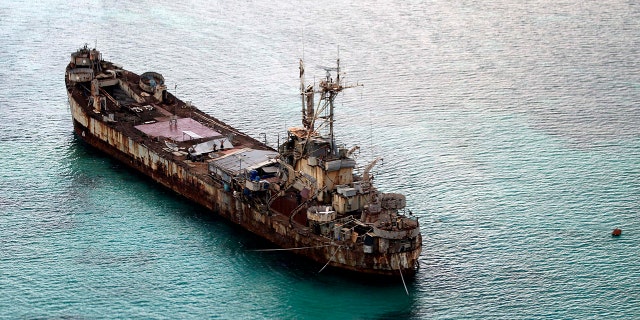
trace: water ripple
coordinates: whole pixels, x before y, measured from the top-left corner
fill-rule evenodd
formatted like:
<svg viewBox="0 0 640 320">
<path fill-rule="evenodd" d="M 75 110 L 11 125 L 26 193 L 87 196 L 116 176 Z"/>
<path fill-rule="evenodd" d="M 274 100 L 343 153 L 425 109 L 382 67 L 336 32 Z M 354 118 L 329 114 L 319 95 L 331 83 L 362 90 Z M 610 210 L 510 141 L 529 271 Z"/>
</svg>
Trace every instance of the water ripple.
<svg viewBox="0 0 640 320">
<path fill-rule="evenodd" d="M 1 315 L 12 318 L 332 318 L 379 319 L 404 318 L 532 318 L 639 317 L 637 214 L 640 210 L 640 88 L 639 57 L 640 5 L 626 1 L 601 2 L 409 1 L 400 3 L 388 1 L 327 3 L 253 2 L 249 5 L 222 1 L 85 3 L 70 7 L 68 3 L 56 0 L 34 3 L 0 2 L 0 160 L 0 261 Z M 406 192 L 412 213 L 419 216 L 425 244 L 420 269 L 407 298 L 399 281 L 380 287 L 321 272 L 289 255 L 250 251 L 264 246 L 260 240 L 191 205 L 74 139 L 62 78 L 69 53 L 84 43 L 97 41 L 105 56 L 137 72 L 160 71 L 176 94 L 257 138 L 263 132 L 274 145 L 290 126 L 298 125 L 299 109 L 297 58 L 304 57 L 310 82 L 324 75 L 315 65 L 329 65 L 339 54 L 347 82 L 365 85 L 343 93 L 336 108 L 338 140 L 363 147 L 357 159 L 362 166 L 379 155 L 385 160 L 374 168 L 375 180 L 382 192 Z M 614 226 L 624 230 L 620 239 L 608 236 Z"/>
</svg>

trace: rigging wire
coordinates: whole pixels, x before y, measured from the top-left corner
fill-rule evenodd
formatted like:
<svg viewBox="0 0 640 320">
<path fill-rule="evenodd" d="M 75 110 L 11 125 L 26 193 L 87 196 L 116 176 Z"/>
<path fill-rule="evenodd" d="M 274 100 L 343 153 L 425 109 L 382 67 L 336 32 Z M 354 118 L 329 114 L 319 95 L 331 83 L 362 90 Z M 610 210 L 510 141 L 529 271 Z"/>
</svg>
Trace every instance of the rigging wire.
<svg viewBox="0 0 640 320">
<path fill-rule="evenodd" d="M 317 272 L 320 273 L 329 265 L 329 264 L 332 260 L 335 255 L 340 248 L 342 246 L 338 246 L 335 250 L 334 252 L 327 263 Z"/>
<path fill-rule="evenodd" d="M 333 246 L 332 244 L 328 244 L 330 245 L 312 246 L 304 247 L 288 248 L 284 248 L 264 249 L 260 249 L 248 250 L 246 251 L 259 252 L 265 252 L 282 251 L 301 250 L 306 249 L 310 249 L 326 247 Z"/>
<path fill-rule="evenodd" d="M 401 277 L 402 282 L 404 286 L 405 291 L 408 297 L 409 295 L 409 294 L 403 275 L 400 267 L 400 265 L 398 269 Z"/>
</svg>

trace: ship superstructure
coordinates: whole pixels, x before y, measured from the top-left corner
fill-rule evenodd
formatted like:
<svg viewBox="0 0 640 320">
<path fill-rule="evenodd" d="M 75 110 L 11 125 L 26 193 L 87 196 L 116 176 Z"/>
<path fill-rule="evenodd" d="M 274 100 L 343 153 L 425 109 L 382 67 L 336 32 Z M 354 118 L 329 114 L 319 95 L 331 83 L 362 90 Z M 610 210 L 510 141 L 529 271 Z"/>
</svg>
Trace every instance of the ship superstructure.
<svg viewBox="0 0 640 320">
<path fill-rule="evenodd" d="M 417 267 L 422 243 L 418 219 L 405 213 L 406 200 L 402 194 L 380 192 L 373 186 L 371 171 L 379 157 L 366 166 L 361 175 L 355 174 L 356 162 L 352 156 L 357 147 L 347 149 L 336 144 L 334 133 L 334 100 L 345 87 L 340 77 L 340 66 L 326 69 L 326 77 L 315 86 L 304 83 L 304 63 L 300 61 L 302 127 L 290 128 L 286 141 L 275 150 L 200 110 L 189 102 L 183 102 L 168 91 L 162 74 L 148 72 L 138 75 L 103 59 L 100 52 L 85 46 L 72 54 L 65 76 L 75 133 L 83 140 L 180 194 L 280 247 L 329 267 L 370 275 L 413 275 Z"/>
</svg>

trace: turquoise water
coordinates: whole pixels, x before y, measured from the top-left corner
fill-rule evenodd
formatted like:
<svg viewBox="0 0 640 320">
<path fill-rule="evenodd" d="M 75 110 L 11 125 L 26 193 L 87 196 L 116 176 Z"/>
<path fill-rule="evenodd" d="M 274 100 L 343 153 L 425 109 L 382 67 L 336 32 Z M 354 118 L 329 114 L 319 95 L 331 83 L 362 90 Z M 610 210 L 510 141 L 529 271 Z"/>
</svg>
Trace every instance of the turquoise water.
<svg viewBox="0 0 640 320">
<path fill-rule="evenodd" d="M 344 2 L 340 3 L 251 1 L 247 3 L 192 1 L 181 3 L 160 1 L 124 2 L 4 1 L 0 7 L 0 318 L 281 318 L 285 319 L 516 318 L 640 318 L 640 64 L 640 5 L 633 2 L 532 1 L 519 3 L 495 1 Z M 152 70 L 162 73 L 180 97 L 250 134 L 275 144 L 287 127 L 299 124 L 298 58 L 305 57 L 308 75 L 324 76 L 318 65 L 330 65 L 339 53 L 347 82 L 365 84 L 344 93 L 336 109 L 339 140 L 363 147 L 358 159 L 362 165 L 381 154 L 385 161 L 374 169 L 381 190 L 405 192 L 412 211 L 420 217 L 424 240 L 420 271 L 405 292 L 400 279 L 387 285 L 374 285 L 323 272 L 285 253 L 251 251 L 265 247 L 263 242 L 180 198 L 82 144 L 73 135 L 63 78 L 69 54 L 86 42 L 102 50 L 104 57 L 139 73 Z M 620 238 L 609 237 L 616 226 L 624 231 Z"/>
</svg>

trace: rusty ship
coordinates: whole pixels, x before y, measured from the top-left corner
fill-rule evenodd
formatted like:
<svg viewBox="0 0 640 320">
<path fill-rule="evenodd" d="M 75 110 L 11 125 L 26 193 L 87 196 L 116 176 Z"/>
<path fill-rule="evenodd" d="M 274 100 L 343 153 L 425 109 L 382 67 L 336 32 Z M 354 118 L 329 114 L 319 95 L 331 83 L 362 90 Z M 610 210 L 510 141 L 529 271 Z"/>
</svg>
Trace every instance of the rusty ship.
<svg viewBox="0 0 640 320">
<path fill-rule="evenodd" d="M 406 197 L 401 194 L 380 192 L 373 184 L 372 169 L 381 158 L 376 159 L 362 167 L 356 165 L 354 154 L 358 147 L 346 148 L 334 140 L 334 102 L 337 95 L 347 87 L 340 78 L 340 66 L 326 69 L 326 78 L 313 85 L 305 84 L 304 65 L 300 59 L 300 92 L 302 108 L 302 126 L 288 129 L 287 137 L 275 149 L 205 113 L 188 101 L 184 102 L 168 91 L 163 75 L 155 72 L 136 74 L 115 63 L 103 60 L 101 52 L 86 45 L 71 54 L 70 62 L 66 68 L 65 81 L 75 134 L 88 144 L 149 177 L 154 181 L 272 243 L 281 250 L 287 250 L 306 258 L 328 268 L 382 278 L 386 276 L 413 276 L 417 270 L 422 241 L 418 220 L 406 207 Z"/>
</svg>

